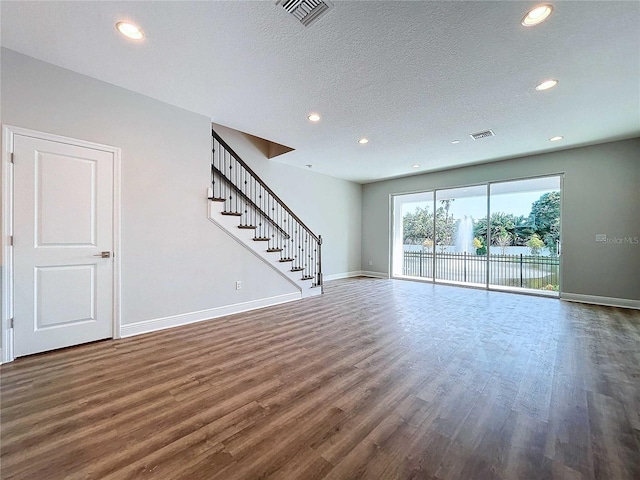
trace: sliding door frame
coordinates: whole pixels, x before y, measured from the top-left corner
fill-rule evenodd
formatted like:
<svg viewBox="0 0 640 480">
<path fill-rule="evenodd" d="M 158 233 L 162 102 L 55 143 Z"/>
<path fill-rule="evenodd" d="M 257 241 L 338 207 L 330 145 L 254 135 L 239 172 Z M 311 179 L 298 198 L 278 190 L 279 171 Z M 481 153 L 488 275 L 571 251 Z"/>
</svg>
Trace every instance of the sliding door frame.
<svg viewBox="0 0 640 480">
<path fill-rule="evenodd" d="M 558 280 L 559 286 L 557 299 L 561 297 L 563 280 L 563 259 L 562 250 L 564 243 L 563 215 L 564 207 L 564 172 L 526 176 L 522 177 L 443 187 L 436 187 L 425 190 L 417 190 L 400 193 L 390 194 L 390 228 L 389 277 L 404 280 L 420 281 L 426 283 L 450 285 L 454 283 L 436 279 L 436 257 L 435 253 L 436 247 L 435 236 L 437 220 L 436 212 L 437 198 L 437 191 L 486 186 L 487 251 L 486 258 L 486 268 L 485 283 L 483 287 L 477 285 L 456 283 L 453 285 L 494 291 L 506 291 L 513 293 L 536 295 L 545 295 L 525 288 L 521 291 L 501 289 L 497 286 L 490 285 L 491 268 L 490 263 L 491 237 L 491 185 L 521 181 L 555 177 L 558 177 L 560 185 L 560 247 L 558 252 L 559 266 Z M 434 237 L 431 249 L 432 257 L 432 278 L 413 277 L 402 275 L 396 275 L 393 271 L 397 268 L 394 251 L 397 247 L 396 242 L 396 230 L 398 219 L 401 223 L 402 219 L 396 211 L 396 197 L 419 194 L 432 194 L 433 217 L 433 227 Z"/>
</svg>

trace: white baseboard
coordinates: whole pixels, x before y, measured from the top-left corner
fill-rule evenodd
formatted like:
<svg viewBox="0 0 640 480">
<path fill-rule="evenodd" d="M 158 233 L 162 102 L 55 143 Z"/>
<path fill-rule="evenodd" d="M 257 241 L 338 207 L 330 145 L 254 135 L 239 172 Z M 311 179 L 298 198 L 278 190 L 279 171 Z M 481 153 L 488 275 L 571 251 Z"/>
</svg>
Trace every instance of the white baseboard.
<svg viewBox="0 0 640 480">
<path fill-rule="evenodd" d="M 329 281 L 341 279 L 354 277 L 361 276 L 363 272 L 359 271 L 352 271 L 348 272 L 345 272 L 337 274 L 325 275 L 323 277 L 323 281 Z"/>
<path fill-rule="evenodd" d="M 625 299 L 608 297 L 579 294 L 569 293 L 561 293 L 560 298 L 565 301 L 593 304 L 626 308 L 636 309 L 640 309 L 640 301 L 638 300 Z"/>
<path fill-rule="evenodd" d="M 390 278 L 388 274 L 383 272 L 365 271 L 361 271 L 360 274 L 362 276 L 387 279 Z"/>
<path fill-rule="evenodd" d="M 137 322 L 132 324 L 126 324 L 121 326 L 120 336 L 123 338 L 194 323 L 228 315 L 239 313 L 302 299 L 301 298 L 301 292 L 296 292 L 272 297 L 204 310 Z"/>
<path fill-rule="evenodd" d="M 341 279 L 361 276 L 379 278 L 389 278 L 387 274 L 379 272 L 363 271 L 355 271 L 345 272 L 337 274 L 325 275 L 323 278 L 324 282 L 329 281 Z"/>
</svg>

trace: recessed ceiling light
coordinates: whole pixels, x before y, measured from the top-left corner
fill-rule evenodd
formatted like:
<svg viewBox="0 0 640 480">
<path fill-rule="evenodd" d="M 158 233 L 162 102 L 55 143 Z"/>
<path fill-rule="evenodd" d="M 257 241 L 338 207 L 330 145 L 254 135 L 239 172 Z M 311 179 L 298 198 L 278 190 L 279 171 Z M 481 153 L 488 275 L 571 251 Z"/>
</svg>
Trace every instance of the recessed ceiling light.
<svg viewBox="0 0 640 480">
<path fill-rule="evenodd" d="M 550 138 L 549 137 L 549 141 L 555 142 L 556 141 L 562 140 L 565 137 L 561 136 L 554 136 Z"/>
<path fill-rule="evenodd" d="M 364 138 L 359 139 L 358 142 L 358 143 L 362 144 L 366 144 L 370 141 L 368 139 L 363 137 Z"/>
<path fill-rule="evenodd" d="M 414 164 L 413 163 L 412 168 L 418 168 L 421 166 L 418 164 Z"/>
<path fill-rule="evenodd" d="M 460 140 L 454 140 L 450 143 L 455 144 L 461 143 L 460 142 Z"/>
<path fill-rule="evenodd" d="M 541 91 L 549 89 L 554 87 L 558 84 L 558 80 L 552 79 L 550 79 L 542 82 L 535 87 L 536 90 Z"/>
<path fill-rule="evenodd" d="M 308 118 L 311 122 L 317 122 L 321 119 L 320 115 L 316 113 L 313 113 L 309 115 Z"/>
<path fill-rule="evenodd" d="M 524 26 L 534 26 L 540 24 L 550 16 L 553 10 L 552 6 L 548 4 L 543 4 L 535 7 L 528 11 L 522 19 L 520 23 Z"/>
<path fill-rule="evenodd" d="M 119 32 L 130 39 L 139 40 L 143 38 L 143 34 L 139 27 L 133 24 L 126 22 L 120 22 L 115 25 Z"/>
</svg>

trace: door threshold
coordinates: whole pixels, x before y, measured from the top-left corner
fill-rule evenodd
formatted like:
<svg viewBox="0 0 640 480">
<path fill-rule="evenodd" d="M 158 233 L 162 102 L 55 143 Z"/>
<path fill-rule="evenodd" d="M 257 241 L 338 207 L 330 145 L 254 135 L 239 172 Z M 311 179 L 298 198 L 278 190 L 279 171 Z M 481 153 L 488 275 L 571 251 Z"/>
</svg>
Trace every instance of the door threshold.
<svg viewBox="0 0 640 480">
<path fill-rule="evenodd" d="M 555 291 L 543 290 L 515 287 L 491 285 L 488 287 L 483 284 L 478 284 L 441 280 L 435 280 L 431 278 L 403 275 L 395 275 L 390 278 L 405 281 L 411 281 L 436 285 L 441 285 L 458 287 L 506 293 L 512 293 L 526 295 L 560 299 L 560 293 Z"/>
</svg>

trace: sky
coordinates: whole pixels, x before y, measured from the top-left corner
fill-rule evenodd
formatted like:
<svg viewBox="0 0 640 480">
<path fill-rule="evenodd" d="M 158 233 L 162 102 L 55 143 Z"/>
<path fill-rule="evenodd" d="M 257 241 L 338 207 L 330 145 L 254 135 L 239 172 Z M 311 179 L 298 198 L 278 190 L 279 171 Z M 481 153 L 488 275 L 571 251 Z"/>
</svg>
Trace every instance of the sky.
<svg viewBox="0 0 640 480">
<path fill-rule="evenodd" d="M 521 216 L 528 216 L 531 210 L 531 205 L 545 193 L 561 190 L 561 177 L 556 175 L 545 177 L 536 177 L 525 179 L 491 183 L 489 187 L 491 194 L 491 213 L 501 212 Z M 487 184 L 449 188 L 436 191 L 437 205 L 441 205 L 438 200 L 448 198 L 453 200 L 450 205 L 449 213 L 456 219 L 470 216 L 475 220 L 486 217 L 487 207 Z M 429 210 L 433 211 L 433 192 L 427 192 L 404 195 L 400 195 L 394 198 L 402 205 L 402 214 L 413 212 L 418 207 L 423 208 L 429 204 Z"/>
<path fill-rule="evenodd" d="M 491 213 L 500 212 L 509 213 L 519 216 L 519 215 L 528 216 L 531 210 L 531 205 L 543 195 L 546 191 L 540 191 L 536 192 L 512 193 L 491 196 Z M 456 219 L 469 215 L 476 220 L 486 216 L 487 202 L 486 196 L 458 198 L 451 202 L 449 212 Z M 402 212 L 403 214 L 414 211 L 418 207 L 422 208 L 428 205 L 431 212 L 433 208 L 432 200 L 428 202 L 415 202 L 404 204 Z"/>
</svg>

